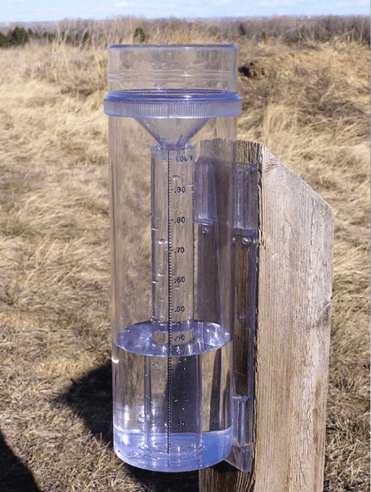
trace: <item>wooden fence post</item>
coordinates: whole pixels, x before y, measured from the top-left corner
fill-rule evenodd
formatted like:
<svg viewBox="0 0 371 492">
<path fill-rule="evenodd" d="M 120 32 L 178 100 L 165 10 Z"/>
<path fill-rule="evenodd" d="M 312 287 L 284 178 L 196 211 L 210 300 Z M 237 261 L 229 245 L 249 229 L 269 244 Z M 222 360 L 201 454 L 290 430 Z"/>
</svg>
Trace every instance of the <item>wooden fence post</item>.
<svg viewBox="0 0 371 492">
<path fill-rule="evenodd" d="M 252 473 L 244 474 L 225 462 L 200 471 L 200 492 L 322 492 L 323 486 L 326 411 L 333 260 L 333 241 L 334 217 L 329 205 L 302 180 L 267 150 L 255 143 L 237 142 L 237 158 L 257 163 L 259 171 L 259 228 L 260 232 L 255 360 L 254 423 L 254 456 Z"/>
</svg>

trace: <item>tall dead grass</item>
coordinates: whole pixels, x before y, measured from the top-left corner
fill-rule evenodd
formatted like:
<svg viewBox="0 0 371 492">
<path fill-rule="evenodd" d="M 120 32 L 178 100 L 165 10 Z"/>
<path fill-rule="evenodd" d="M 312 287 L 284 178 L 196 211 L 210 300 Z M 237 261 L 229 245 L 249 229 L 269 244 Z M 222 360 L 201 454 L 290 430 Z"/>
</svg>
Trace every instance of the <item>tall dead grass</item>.
<svg viewBox="0 0 371 492">
<path fill-rule="evenodd" d="M 137 30 L 141 30 L 145 38 L 141 41 L 139 35 L 136 42 L 152 42 L 161 35 L 163 43 L 165 37 L 170 37 L 172 41 L 182 33 L 194 33 L 201 32 L 203 37 L 209 39 L 213 38 L 219 42 L 230 42 L 237 38 L 243 42 L 250 40 L 266 43 L 280 41 L 289 45 L 313 42 L 327 42 L 337 36 L 346 42 L 355 41 L 370 45 L 370 16 L 359 16 L 355 15 L 343 16 L 326 15 L 328 16 L 287 16 L 227 18 L 219 19 L 215 18 L 179 19 L 173 17 L 151 20 L 139 17 L 117 17 L 100 21 L 89 19 L 66 19 L 57 22 L 23 23 L 12 23 L 0 29 L 3 34 L 7 35 L 17 27 L 22 27 L 29 31 L 31 43 L 43 44 L 57 41 L 62 44 L 68 39 L 75 44 L 85 44 L 83 36 L 87 35 L 90 44 L 97 48 L 106 46 L 113 43 L 122 43 L 129 38 L 133 39 Z"/>
<path fill-rule="evenodd" d="M 109 400 L 109 388 L 96 385 L 97 376 L 92 376 L 85 384 L 83 377 L 106 363 L 110 355 L 107 133 L 107 119 L 103 112 L 103 101 L 107 88 L 106 76 L 107 50 L 93 45 L 82 50 L 56 40 L 44 46 L 31 45 L 0 51 L 2 69 L 0 73 L 0 242 L 1 430 L 8 446 L 32 473 L 40 491 L 151 490 L 180 489 L 179 480 L 138 474 L 115 457 L 110 445 L 110 430 L 96 424 L 93 435 L 77 410 L 60 402 L 73 400 L 70 388 L 82 392 L 85 387 L 90 392 L 91 420 L 103 419 L 102 409 L 94 407 L 94 399 L 100 402 Z M 326 43 L 312 39 L 297 46 L 250 39 L 235 35 L 240 57 L 239 93 L 243 98 L 243 113 L 239 119 L 239 137 L 246 140 L 259 141 L 303 178 L 331 204 L 336 216 L 335 267 L 325 483 L 324 490 L 334 492 L 369 490 L 369 204 L 369 50 L 361 45 L 336 36 Z M 222 36 L 216 31 L 212 36 L 195 23 L 191 31 L 180 22 L 176 29 L 163 23 L 151 35 L 154 43 L 219 42 Z M 133 26 L 118 25 L 107 34 L 107 42 L 132 42 Z M 0 466 L 5 490 L 15 491 L 16 476 Z M 182 480 L 185 490 L 196 490 L 195 474 Z M 61 400 L 60 394 L 67 391 L 68 396 Z"/>
</svg>

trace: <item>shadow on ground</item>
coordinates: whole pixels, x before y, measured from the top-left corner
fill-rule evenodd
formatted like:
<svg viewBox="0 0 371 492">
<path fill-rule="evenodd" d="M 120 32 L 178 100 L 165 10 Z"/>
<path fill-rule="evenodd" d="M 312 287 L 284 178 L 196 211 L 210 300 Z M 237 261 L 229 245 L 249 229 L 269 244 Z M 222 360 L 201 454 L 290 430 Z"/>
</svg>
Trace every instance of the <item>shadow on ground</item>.
<svg viewBox="0 0 371 492">
<path fill-rule="evenodd" d="M 66 405 L 75 410 L 79 417 L 83 419 L 86 425 L 93 434 L 109 444 L 113 452 L 112 396 L 112 377 L 111 364 L 110 362 L 91 372 L 81 379 L 74 382 L 71 387 L 59 396 L 56 401 L 60 404 Z M 154 492 L 198 492 L 198 471 L 179 473 L 170 473 L 152 472 L 127 465 L 128 472 L 132 475 L 134 480 L 143 484 L 150 490 Z"/>
<path fill-rule="evenodd" d="M 3 436 L 0 431 L 0 488 L 1 492 L 41 492 L 37 485 L 31 472 L 13 452 L 7 444 Z"/>
</svg>

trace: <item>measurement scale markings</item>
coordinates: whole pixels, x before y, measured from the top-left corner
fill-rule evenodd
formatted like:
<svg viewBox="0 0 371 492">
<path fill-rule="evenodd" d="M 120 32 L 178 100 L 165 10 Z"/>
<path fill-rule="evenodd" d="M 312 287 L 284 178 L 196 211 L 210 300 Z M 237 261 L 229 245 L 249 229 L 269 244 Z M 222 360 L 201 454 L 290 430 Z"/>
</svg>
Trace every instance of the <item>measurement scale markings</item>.
<svg viewBox="0 0 371 492">
<path fill-rule="evenodd" d="M 192 291 L 193 280 L 189 270 L 192 266 L 193 250 L 193 226 L 192 197 L 189 174 L 193 174 L 193 156 L 180 155 L 172 155 L 172 151 L 168 151 L 167 175 L 168 181 L 167 192 L 168 218 L 168 254 L 168 358 L 167 405 L 168 409 L 167 420 L 167 453 L 172 455 L 172 446 L 173 432 L 183 432 L 186 428 L 186 420 L 178 413 L 185 409 L 179 409 L 180 401 L 177 397 L 180 387 L 184 386 L 183 378 L 186 377 L 187 366 L 178 367 L 178 359 L 171 356 L 174 349 L 179 354 L 181 350 L 179 346 L 193 339 L 193 331 L 188 328 L 186 322 L 192 319 L 193 314 Z"/>
<path fill-rule="evenodd" d="M 173 309 L 172 302 L 172 254 L 173 250 L 172 243 L 172 195 L 173 191 L 172 182 L 172 169 L 170 156 L 170 152 L 168 150 L 168 382 L 168 418 L 167 425 L 168 423 L 167 436 L 167 453 L 170 454 L 171 446 L 172 418 L 172 379 L 173 363 L 171 355 L 172 337 L 172 313 Z"/>
</svg>

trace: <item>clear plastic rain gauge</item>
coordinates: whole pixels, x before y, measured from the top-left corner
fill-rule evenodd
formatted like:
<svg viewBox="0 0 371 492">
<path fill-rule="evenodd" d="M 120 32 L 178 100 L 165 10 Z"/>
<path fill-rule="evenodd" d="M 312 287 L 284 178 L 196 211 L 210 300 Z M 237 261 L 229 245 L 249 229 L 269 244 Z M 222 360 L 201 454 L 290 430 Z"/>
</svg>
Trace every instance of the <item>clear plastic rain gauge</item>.
<svg viewBox="0 0 371 492">
<path fill-rule="evenodd" d="M 250 257 L 255 255 L 256 225 L 245 205 L 247 189 L 255 170 L 234 162 L 233 146 L 236 139 L 236 119 L 241 110 L 241 101 L 236 92 L 236 47 L 232 45 L 118 45 L 109 47 L 109 93 L 105 100 L 105 113 L 109 115 L 109 141 L 111 192 L 112 295 L 114 448 L 120 458 L 131 465 L 151 470 L 174 472 L 201 469 L 225 459 L 245 470 L 250 467 L 252 430 L 252 379 L 242 384 L 234 381 L 242 369 L 233 365 L 233 336 L 239 317 L 254 319 L 235 302 L 235 258 L 239 247 L 247 249 Z M 252 335 L 248 326 L 243 337 L 251 341 Z M 245 360 L 251 371 L 251 350 Z M 245 388 L 241 394 L 236 393 L 236 385 Z"/>
</svg>

